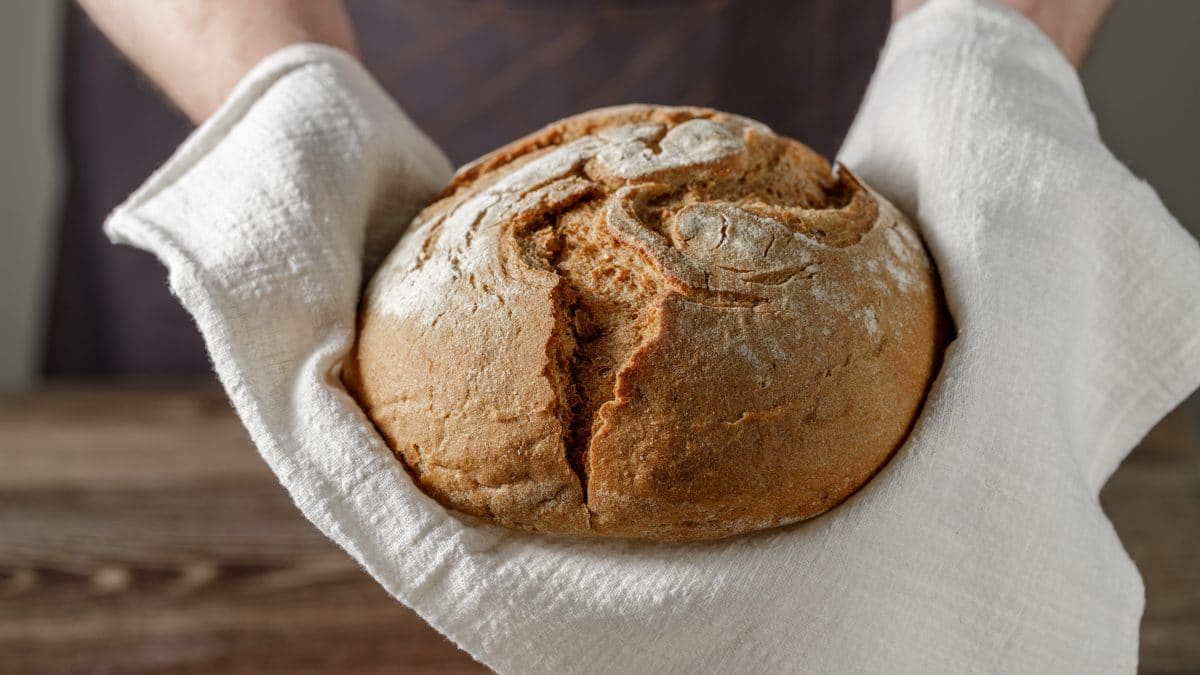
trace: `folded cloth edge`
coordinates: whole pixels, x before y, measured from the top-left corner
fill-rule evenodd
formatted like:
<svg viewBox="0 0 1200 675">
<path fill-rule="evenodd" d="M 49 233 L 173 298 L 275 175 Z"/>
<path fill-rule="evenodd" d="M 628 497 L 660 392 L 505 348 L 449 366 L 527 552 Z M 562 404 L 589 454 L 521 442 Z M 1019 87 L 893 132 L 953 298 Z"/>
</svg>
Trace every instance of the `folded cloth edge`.
<svg viewBox="0 0 1200 675">
<path fill-rule="evenodd" d="M 260 455 L 276 474 L 303 515 L 328 537 L 348 552 L 377 582 L 455 644 L 481 663 L 489 662 L 480 645 L 460 638 L 461 633 L 420 599 L 425 590 L 419 585 L 402 584 L 384 576 L 376 563 L 381 559 L 377 553 L 363 551 L 362 544 L 372 538 L 345 530 L 347 524 L 358 530 L 358 525 L 320 505 L 322 493 L 334 490 L 324 473 L 307 470 L 297 458 L 261 443 L 273 433 L 231 348 L 233 337 L 220 325 L 198 319 L 202 316 L 218 316 L 222 313 L 214 300 L 222 297 L 222 291 L 206 281 L 204 266 L 181 242 L 175 240 L 170 228 L 146 219 L 138 210 L 185 178 L 198 162 L 221 144 L 270 89 L 299 69 L 330 63 L 366 80 L 374 80 L 359 62 L 340 50 L 321 44 L 302 43 L 285 47 L 264 58 L 240 81 L 217 112 L 197 128 L 158 170 L 107 217 L 103 229 L 113 243 L 130 245 L 154 254 L 167 268 L 170 289 L 195 318 L 204 335 L 211 362 L 240 419 L 250 433 Z M 444 155 L 397 107 L 396 111 L 406 131 L 406 149 L 413 151 L 428 174 L 445 183 L 454 169 Z M 339 397 L 358 410 L 338 380 L 319 376 L 315 386 L 329 396 Z M 325 360 L 328 343 L 323 343 L 296 366 L 300 373 L 317 373 L 316 362 Z M 288 476 L 297 472 L 305 472 L 305 481 Z M 446 523 L 445 512 L 433 528 Z"/>
<path fill-rule="evenodd" d="M 930 0 L 892 24 L 866 95 L 845 139 L 852 142 L 861 133 L 876 78 L 886 71 L 896 58 L 907 58 L 946 49 L 946 40 L 936 38 L 952 28 L 957 32 L 965 21 L 982 33 L 1001 27 L 1036 48 L 1021 51 L 1019 56 L 1055 85 L 1083 130 L 1104 146 L 1079 73 L 1044 31 L 1025 15 L 994 0 Z M 1164 375 L 1143 378 L 1138 392 L 1130 395 L 1116 413 L 1106 421 L 1103 433 L 1111 450 L 1097 454 L 1094 462 L 1085 468 L 1088 480 L 1097 494 L 1129 452 L 1159 420 L 1200 387 L 1200 304 L 1190 312 L 1174 317 L 1169 335 L 1160 336 L 1156 351 L 1140 355 L 1146 364 L 1163 361 L 1174 366 L 1155 369 Z M 1164 220 L 1174 223 L 1164 234 L 1179 241 L 1175 255 L 1191 257 L 1192 282 L 1200 282 L 1200 246 L 1169 212 L 1151 186 L 1137 177 L 1104 147 L 1107 156 L 1145 192 L 1143 201 L 1150 213 L 1146 221 Z M 910 202 L 913 194 L 888 195 L 920 221 L 919 208 Z M 887 194 L 886 180 L 872 186 Z M 971 42 L 966 35 L 955 35 L 958 42 Z M 850 142 L 845 144 L 838 154 L 840 160 Z M 1185 280 L 1169 279 L 1182 287 Z M 950 21 L 938 21 L 941 16 L 954 18 Z"/>
</svg>

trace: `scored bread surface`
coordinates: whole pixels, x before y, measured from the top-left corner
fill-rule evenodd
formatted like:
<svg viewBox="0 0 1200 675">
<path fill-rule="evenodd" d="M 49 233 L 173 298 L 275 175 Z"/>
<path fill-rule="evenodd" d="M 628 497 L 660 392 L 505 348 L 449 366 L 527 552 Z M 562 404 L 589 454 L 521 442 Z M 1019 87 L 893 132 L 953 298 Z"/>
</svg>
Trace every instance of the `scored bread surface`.
<svg viewBox="0 0 1200 675">
<path fill-rule="evenodd" d="M 360 314 L 358 340 L 343 373 L 348 388 L 423 490 L 448 507 L 507 526 L 545 532 L 668 539 L 715 538 L 805 519 L 831 508 L 868 480 L 906 438 L 940 360 L 949 329 L 933 268 L 914 229 L 897 210 L 843 169 L 835 175 L 821 156 L 751 120 L 706 109 L 625 105 L 568 118 L 461 168 L 441 199 L 420 214 L 368 286 Z"/>
</svg>

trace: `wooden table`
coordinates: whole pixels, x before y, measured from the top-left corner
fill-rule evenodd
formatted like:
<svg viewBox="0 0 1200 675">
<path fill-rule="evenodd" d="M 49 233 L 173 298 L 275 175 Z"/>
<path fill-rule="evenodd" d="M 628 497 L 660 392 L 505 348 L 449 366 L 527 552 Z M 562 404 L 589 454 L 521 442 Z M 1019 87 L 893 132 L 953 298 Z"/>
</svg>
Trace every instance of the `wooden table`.
<svg viewBox="0 0 1200 675">
<path fill-rule="evenodd" d="M 100 385 L 47 387 L 34 392 L 0 395 L 0 673 L 137 672 L 301 673 L 408 672 L 466 673 L 486 670 L 391 598 L 300 515 L 255 452 L 217 387 L 208 384 L 133 388 Z M 1102 501 L 1145 579 L 1148 600 L 1142 632 L 1142 668 L 1148 672 L 1200 671 L 1200 427 L 1178 412 L 1161 423 L 1109 482 Z"/>
</svg>

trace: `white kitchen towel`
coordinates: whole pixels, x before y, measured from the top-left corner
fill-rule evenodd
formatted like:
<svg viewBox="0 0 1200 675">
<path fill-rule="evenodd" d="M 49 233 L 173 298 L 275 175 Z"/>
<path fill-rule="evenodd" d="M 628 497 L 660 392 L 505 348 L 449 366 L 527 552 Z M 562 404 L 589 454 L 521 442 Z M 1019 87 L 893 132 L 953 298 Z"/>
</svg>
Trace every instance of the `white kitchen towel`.
<svg viewBox="0 0 1200 675">
<path fill-rule="evenodd" d="M 1036 27 L 1012 12 L 973 0 L 936 0 L 895 25 L 841 159 L 918 219 L 941 273 L 959 333 L 908 443 L 872 482 L 836 510 L 809 522 L 719 542 L 677 544 L 540 537 L 464 522 L 420 492 L 339 384 L 338 364 L 352 342 L 364 247 L 371 264 L 448 177 L 447 163 L 356 63 L 327 47 L 297 46 L 274 54 L 245 79 L 221 111 L 111 217 L 110 237 L 155 252 L 169 267 L 171 287 L 198 321 L 223 384 L 260 451 L 308 519 L 357 559 L 387 590 L 481 661 L 502 672 L 1133 672 L 1143 586 L 1096 498 L 1100 485 L 1149 427 L 1200 382 L 1200 250 L 1147 187 L 1114 160 L 1100 140 L 1075 73 Z"/>
</svg>

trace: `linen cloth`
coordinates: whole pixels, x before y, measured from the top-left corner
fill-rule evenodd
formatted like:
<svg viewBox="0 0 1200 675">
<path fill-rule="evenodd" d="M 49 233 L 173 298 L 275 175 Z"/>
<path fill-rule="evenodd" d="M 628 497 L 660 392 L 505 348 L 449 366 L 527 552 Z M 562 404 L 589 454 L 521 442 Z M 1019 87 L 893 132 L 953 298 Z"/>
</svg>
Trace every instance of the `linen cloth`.
<svg viewBox="0 0 1200 675">
<path fill-rule="evenodd" d="M 1144 595 L 1139 576 L 1098 504 L 1099 488 L 1139 437 L 1200 382 L 1200 250 L 1147 187 L 1111 156 L 1101 141 L 1075 73 L 1037 28 L 1011 11 L 973 0 L 936 0 L 896 24 L 840 159 L 917 220 L 941 273 L 958 332 L 911 438 L 876 478 L 836 510 L 806 523 L 723 541 L 677 544 L 540 537 L 462 521 L 418 490 L 338 382 L 339 363 L 352 343 L 358 294 L 364 279 L 419 207 L 434 197 L 450 175 L 446 161 L 358 65 L 338 51 L 309 45 L 284 49 L 257 66 L 222 108 L 106 223 L 110 238 L 152 251 L 168 265 L 170 286 L 195 317 L 229 396 L 262 455 L 307 517 L 362 564 L 386 589 L 480 661 L 501 672 L 1133 672 Z"/>
</svg>

